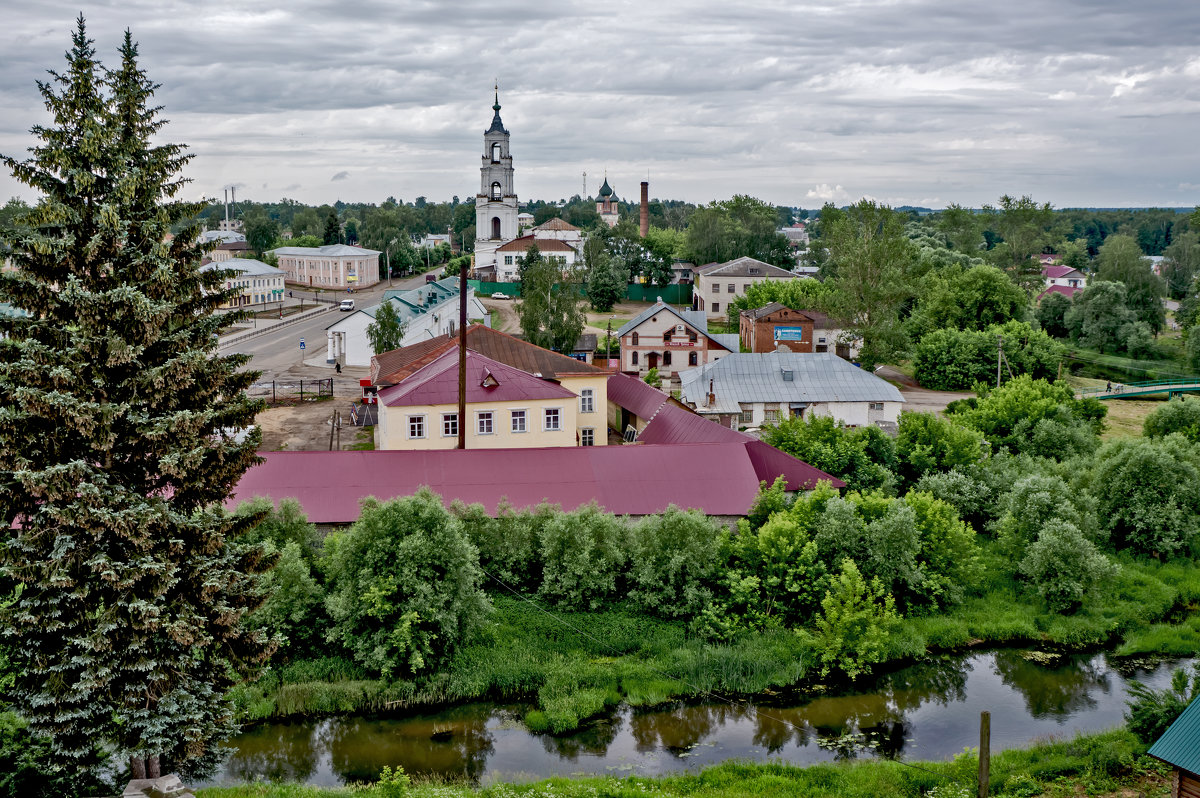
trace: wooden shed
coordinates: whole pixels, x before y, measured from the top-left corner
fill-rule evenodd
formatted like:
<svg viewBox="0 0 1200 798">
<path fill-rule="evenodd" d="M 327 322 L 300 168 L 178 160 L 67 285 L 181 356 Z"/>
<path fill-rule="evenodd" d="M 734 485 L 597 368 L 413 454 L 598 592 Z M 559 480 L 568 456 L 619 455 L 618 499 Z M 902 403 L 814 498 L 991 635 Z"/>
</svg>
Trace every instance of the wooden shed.
<svg viewBox="0 0 1200 798">
<path fill-rule="evenodd" d="M 1151 755 L 1174 767 L 1171 790 L 1171 798 L 1200 798 L 1200 698 L 1191 703 L 1188 707 L 1147 752 Z"/>
</svg>

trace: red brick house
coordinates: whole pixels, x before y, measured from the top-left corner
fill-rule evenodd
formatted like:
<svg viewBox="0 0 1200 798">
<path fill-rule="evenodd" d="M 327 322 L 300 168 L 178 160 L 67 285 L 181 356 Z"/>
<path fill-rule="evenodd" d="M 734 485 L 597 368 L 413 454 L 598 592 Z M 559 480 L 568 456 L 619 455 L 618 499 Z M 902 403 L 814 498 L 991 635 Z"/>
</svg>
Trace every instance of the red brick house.
<svg viewBox="0 0 1200 798">
<path fill-rule="evenodd" d="M 791 309 L 777 302 L 772 302 L 762 307 L 741 312 L 739 320 L 739 335 L 742 348 L 753 353 L 767 353 L 782 350 L 799 353 L 816 353 L 835 352 L 838 356 L 849 359 L 851 353 L 850 346 L 838 342 L 840 330 L 835 328 L 827 316 L 817 311 Z"/>
</svg>

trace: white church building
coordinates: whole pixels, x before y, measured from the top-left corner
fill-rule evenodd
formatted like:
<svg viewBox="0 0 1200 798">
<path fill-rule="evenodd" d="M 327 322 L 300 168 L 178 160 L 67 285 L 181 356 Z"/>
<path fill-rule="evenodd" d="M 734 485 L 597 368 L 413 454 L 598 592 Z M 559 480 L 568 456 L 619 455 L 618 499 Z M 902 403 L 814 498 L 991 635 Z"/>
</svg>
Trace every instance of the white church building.
<svg viewBox="0 0 1200 798">
<path fill-rule="evenodd" d="M 484 133 L 484 151 L 482 156 L 480 193 L 476 197 L 475 275 L 484 279 L 496 279 L 503 270 L 500 256 L 496 251 L 503 245 L 518 238 L 518 201 L 514 186 L 512 159 L 510 151 L 510 135 L 501 121 L 497 90 L 493 107 L 494 115 L 490 128 Z"/>
</svg>

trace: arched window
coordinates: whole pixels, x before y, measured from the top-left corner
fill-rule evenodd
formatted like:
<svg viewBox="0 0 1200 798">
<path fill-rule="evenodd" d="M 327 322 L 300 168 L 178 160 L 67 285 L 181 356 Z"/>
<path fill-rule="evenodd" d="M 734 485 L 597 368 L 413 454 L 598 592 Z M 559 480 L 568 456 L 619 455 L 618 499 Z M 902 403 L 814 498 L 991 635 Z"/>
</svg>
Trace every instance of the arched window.
<svg viewBox="0 0 1200 798">
<path fill-rule="evenodd" d="M 632 334 L 632 345 L 638 345 L 639 337 L 638 332 L 634 331 Z"/>
<path fill-rule="evenodd" d="M 632 365 L 638 365 L 638 351 L 633 351 L 631 357 L 631 361 Z"/>
<path fill-rule="evenodd" d="M 499 163 L 501 158 L 501 144 L 498 142 L 494 142 L 491 151 L 491 161 L 494 163 Z"/>
<path fill-rule="evenodd" d="M 501 220 L 497 217 L 493 217 L 492 222 L 492 239 L 501 239 Z"/>
<path fill-rule="evenodd" d="M 498 200 L 502 199 L 501 186 L 500 182 L 493 182 L 491 189 L 491 200 Z"/>
</svg>

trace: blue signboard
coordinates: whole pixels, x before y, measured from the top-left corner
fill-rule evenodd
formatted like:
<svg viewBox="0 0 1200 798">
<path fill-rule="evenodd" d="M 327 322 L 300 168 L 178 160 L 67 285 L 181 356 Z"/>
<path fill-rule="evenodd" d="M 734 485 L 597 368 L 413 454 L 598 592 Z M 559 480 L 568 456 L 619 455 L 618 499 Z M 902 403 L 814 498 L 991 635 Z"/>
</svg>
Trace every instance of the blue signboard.
<svg viewBox="0 0 1200 798">
<path fill-rule="evenodd" d="M 300 341 L 299 348 L 303 351 L 306 347 L 304 338 L 301 338 Z"/>
<path fill-rule="evenodd" d="M 804 331 L 803 327 L 787 326 L 776 326 L 774 329 L 774 340 L 779 341 L 804 341 Z"/>
</svg>

